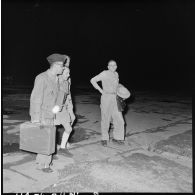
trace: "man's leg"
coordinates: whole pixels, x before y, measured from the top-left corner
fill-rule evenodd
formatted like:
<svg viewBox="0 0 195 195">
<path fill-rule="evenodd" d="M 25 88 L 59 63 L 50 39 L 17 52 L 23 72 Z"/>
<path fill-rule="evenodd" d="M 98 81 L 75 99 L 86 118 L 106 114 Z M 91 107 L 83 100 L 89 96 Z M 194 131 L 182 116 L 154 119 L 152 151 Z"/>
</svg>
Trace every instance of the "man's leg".
<svg viewBox="0 0 195 195">
<path fill-rule="evenodd" d="M 122 112 L 119 112 L 118 109 L 116 102 L 113 106 L 114 110 L 113 108 L 113 112 L 112 115 L 114 128 L 113 132 L 113 136 L 115 140 L 122 140 L 123 142 L 124 138 L 124 121 L 123 117 Z"/>
<path fill-rule="evenodd" d="M 101 135 L 102 133 L 101 138 L 103 140 L 107 140 L 108 141 L 109 140 L 109 136 L 108 132 L 110 123 L 110 118 L 107 114 L 107 112 L 106 114 L 103 110 L 101 113 Z"/>
<path fill-rule="evenodd" d="M 101 96 L 101 106 L 100 104 L 101 112 L 101 132 L 102 136 L 101 141 L 102 139 L 102 144 L 103 146 L 107 145 L 107 141 L 109 140 L 109 130 L 111 118 L 112 110 L 113 109 L 112 106 L 112 101 L 113 97 L 109 95 L 105 94 Z"/>
<path fill-rule="evenodd" d="M 36 159 L 37 169 L 41 169 L 44 168 L 45 165 L 44 164 L 43 155 L 41 154 L 37 154 Z"/>
<path fill-rule="evenodd" d="M 59 152 L 63 152 L 63 155 L 66 155 L 68 157 L 73 157 L 73 154 L 68 151 L 66 145 L 67 145 L 69 136 L 72 130 L 72 128 L 69 122 L 62 124 L 64 126 L 65 130 L 63 134 L 61 143 L 60 147 Z"/>
<path fill-rule="evenodd" d="M 108 141 L 109 139 L 109 135 L 108 133 L 110 124 L 111 114 L 109 110 L 108 98 L 107 100 L 106 97 L 103 97 L 101 100 L 101 106 L 100 104 L 101 112 L 101 139 L 104 140 Z"/>
<path fill-rule="evenodd" d="M 44 163 L 44 168 L 42 168 L 42 171 L 48 173 L 53 172 L 53 171 L 50 167 L 52 159 L 52 155 L 42 155 L 42 156 Z"/>
<path fill-rule="evenodd" d="M 56 139 L 57 149 L 59 149 L 61 144 L 62 137 L 65 130 L 64 127 L 60 126 L 57 126 L 56 129 Z"/>
<path fill-rule="evenodd" d="M 52 155 L 43 155 L 45 166 L 45 168 L 49 168 L 52 160 Z"/>
<path fill-rule="evenodd" d="M 51 155 L 37 154 L 36 160 L 37 166 L 38 169 L 42 169 L 49 168 L 51 163 L 52 157 Z"/>
<path fill-rule="evenodd" d="M 62 124 L 65 130 L 63 134 L 61 144 L 61 148 L 66 148 L 66 145 L 68 141 L 69 136 L 72 130 L 72 128 L 69 122 L 67 123 Z"/>
</svg>

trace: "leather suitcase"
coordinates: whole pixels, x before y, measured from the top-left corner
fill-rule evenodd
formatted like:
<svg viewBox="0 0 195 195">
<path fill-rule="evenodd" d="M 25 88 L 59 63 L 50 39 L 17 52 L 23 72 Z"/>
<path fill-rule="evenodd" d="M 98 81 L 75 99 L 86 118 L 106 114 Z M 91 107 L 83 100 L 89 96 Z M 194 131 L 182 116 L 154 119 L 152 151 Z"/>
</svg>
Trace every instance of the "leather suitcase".
<svg viewBox="0 0 195 195">
<path fill-rule="evenodd" d="M 29 122 L 25 122 L 20 125 L 20 149 L 36 153 L 45 154 L 45 155 L 49 155 L 55 152 L 56 136 L 56 130 L 55 126 L 42 126 L 42 125 Z"/>
</svg>

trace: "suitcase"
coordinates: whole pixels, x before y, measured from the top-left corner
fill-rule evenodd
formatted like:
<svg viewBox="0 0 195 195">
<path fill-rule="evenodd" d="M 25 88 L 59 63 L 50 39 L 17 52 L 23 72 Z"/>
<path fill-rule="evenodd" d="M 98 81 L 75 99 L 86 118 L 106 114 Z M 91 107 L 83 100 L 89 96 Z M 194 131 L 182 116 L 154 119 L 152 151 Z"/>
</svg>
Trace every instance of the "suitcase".
<svg viewBox="0 0 195 195">
<path fill-rule="evenodd" d="M 49 155 L 55 152 L 56 136 L 56 130 L 55 126 L 42 126 L 42 125 L 29 122 L 25 122 L 20 125 L 20 149 L 36 153 L 42 154 Z"/>
</svg>

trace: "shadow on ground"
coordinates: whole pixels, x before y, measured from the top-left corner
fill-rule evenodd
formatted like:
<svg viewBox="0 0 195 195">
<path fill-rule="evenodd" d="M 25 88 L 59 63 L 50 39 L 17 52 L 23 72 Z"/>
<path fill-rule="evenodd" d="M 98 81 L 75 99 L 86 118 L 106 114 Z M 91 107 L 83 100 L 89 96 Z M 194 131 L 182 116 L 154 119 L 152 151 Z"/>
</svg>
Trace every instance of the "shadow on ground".
<svg viewBox="0 0 195 195">
<path fill-rule="evenodd" d="M 162 140 L 158 142 L 154 145 L 154 151 L 158 153 L 168 152 L 171 153 L 177 154 L 182 156 L 186 156 L 187 157 L 192 158 L 192 130 L 188 130 L 183 133 L 171 136 L 166 140 Z"/>
</svg>

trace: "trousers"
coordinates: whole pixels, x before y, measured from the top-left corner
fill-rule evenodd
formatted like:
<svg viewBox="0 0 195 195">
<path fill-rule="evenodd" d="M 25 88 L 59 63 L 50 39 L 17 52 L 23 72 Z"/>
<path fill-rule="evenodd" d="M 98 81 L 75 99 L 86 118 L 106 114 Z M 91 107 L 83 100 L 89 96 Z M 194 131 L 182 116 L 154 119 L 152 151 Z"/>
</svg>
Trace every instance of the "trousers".
<svg viewBox="0 0 195 195">
<path fill-rule="evenodd" d="M 47 155 L 38 153 L 36 157 L 36 164 L 38 164 L 38 167 L 42 169 L 42 168 L 46 168 L 50 167 L 51 161 L 52 163 L 52 155 Z M 47 119 L 47 120 L 42 118 L 41 123 L 44 125 L 53 125 L 53 119 Z"/>
<path fill-rule="evenodd" d="M 101 102 L 100 106 L 101 110 L 101 126 L 102 140 L 109 140 L 109 129 L 111 120 L 112 118 L 114 128 L 113 131 L 113 138 L 117 140 L 124 140 L 124 120 L 122 114 L 122 112 L 119 112 L 118 109 L 117 105 L 116 96 L 115 94 L 103 94 L 101 97 Z"/>
</svg>

